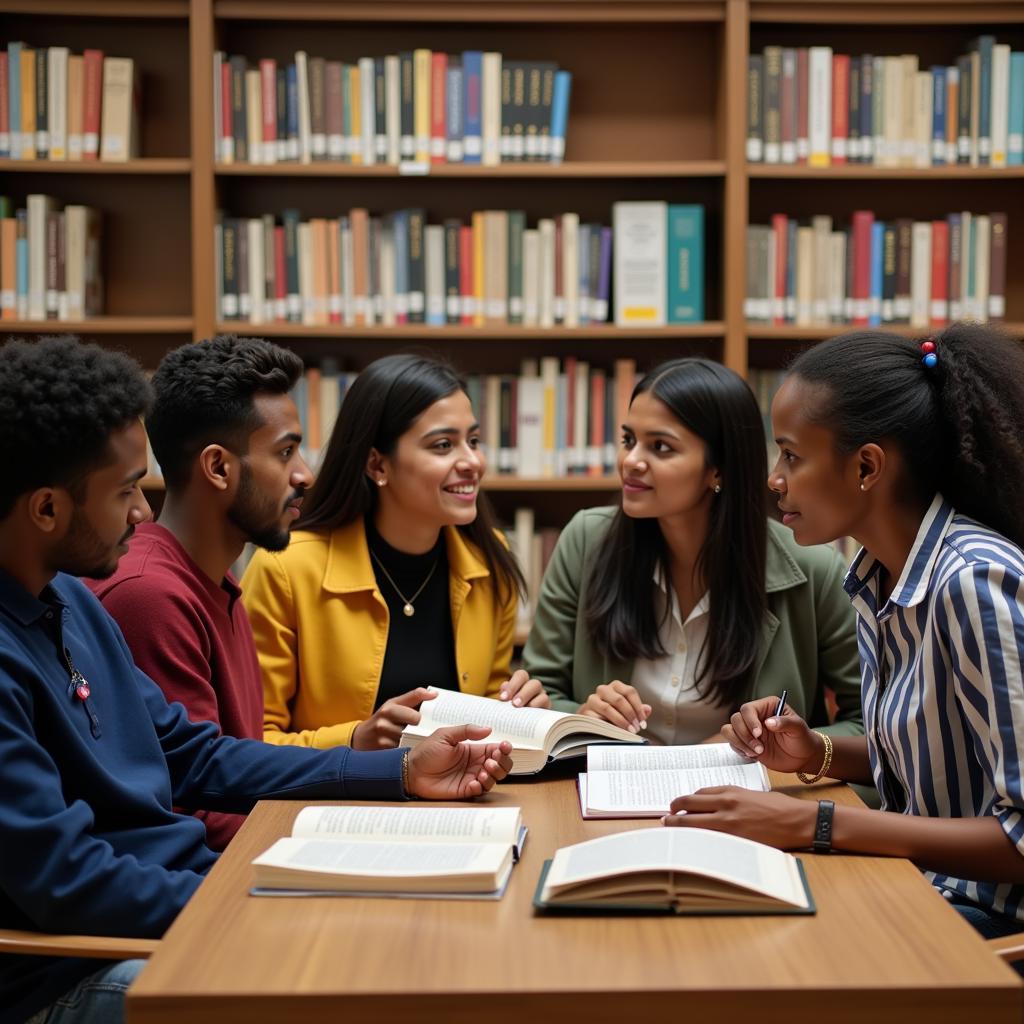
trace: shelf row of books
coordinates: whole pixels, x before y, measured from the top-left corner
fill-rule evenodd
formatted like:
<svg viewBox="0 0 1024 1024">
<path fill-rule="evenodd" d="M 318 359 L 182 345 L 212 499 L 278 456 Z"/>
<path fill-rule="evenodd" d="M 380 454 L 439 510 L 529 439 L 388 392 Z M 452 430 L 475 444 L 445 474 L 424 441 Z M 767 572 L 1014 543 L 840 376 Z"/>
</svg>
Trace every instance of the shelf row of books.
<svg viewBox="0 0 1024 1024">
<path fill-rule="evenodd" d="M 0 196 L 0 320 L 73 321 L 101 313 L 103 295 L 100 244 L 100 216 L 97 210 L 81 205 L 68 205 L 61 211 L 53 198 L 42 194 L 28 195 L 25 209 L 16 209 L 8 197 Z"/>
<path fill-rule="evenodd" d="M 815 216 L 806 224 L 782 214 L 773 216 L 771 225 L 750 225 L 747 232 L 747 288 L 743 310 L 748 321 L 767 324 L 883 326 L 887 324 L 905 324 L 921 328 L 944 325 L 956 319 L 1001 320 L 1005 315 L 1007 215 L 1002 212 L 982 214 L 955 212 L 935 221 L 878 220 L 870 210 L 854 211 L 850 225 L 835 225 L 830 215 Z"/>
<path fill-rule="evenodd" d="M 766 46 L 762 52 L 748 57 L 748 104 L 747 159 L 770 164 L 807 164 L 820 167 L 850 163 L 871 164 L 883 167 L 924 167 L 956 164 L 1001 167 L 1024 164 L 1024 52 L 1015 52 L 991 35 L 980 35 L 954 64 L 920 68 L 918 56 L 910 54 L 889 56 L 840 54 L 825 46 L 797 47 Z"/>
<path fill-rule="evenodd" d="M 519 374 L 481 374 L 467 376 L 467 392 L 479 419 L 489 473 L 534 478 L 603 477 L 615 470 L 619 433 L 636 377 L 636 362 L 630 358 L 613 359 L 607 369 L 573 357 L 522 360 Z M 341 369 L 337 360 L 326 357 L 316 366 L 309 366 L 293 392 L 303 427 L 304 454 L 311 465 L 317 466 L 334 426 L 345 394 L 358 373 Z"/>
<path fill-rule="evenodd" d="M 647 203 L 622 203 L 613 205 L 614 230 L 598 223 L 582 223 L 575 212 L 542 219 L 530 228 L 523 210 L 475 211 L 468 224 L 453 218 L 431 225 L 423 208 L 399 210 L 379 216 L 359 207 L 340 217 L 302 220 L 297 209 L 250 219 L 221 216 L 216 228 L 217 280 L 221 319 L 251 323 L 292 322 L 313 325 L 471 325 L 576 326 L 607 322 L 614 301 L 614 319 L 619 325 L 700 322 L 704 315 L 703 282 L 703 207 Z"/>
<path fill-rule="evenodd" d="M 0 159 L 66 161 L 125 161 L 137 156 L 139 141 L 139 85 L 133 59 L 105 56 L 102 50 L 88 49 L 82 54 L 72 54 L 67 46 L 33 47 L 21 42 L 10 42 L 0 53 Z"/>
<path fill-rule="evenodd" d="M 491 166 L 506 162 L 531 161 L 561 162 L 564 155 L 572 75 L 551 61 L 507 61 L 500 52 L 467 51 L 451 54 L 422 48 L 381 57 L 361 57 L 350 63 L 297 52 L 288 65 L 267 57 L 251 68 L 246 57 L 217 51 L 213 58 L 215 153 L 221 164 L 331 161 L 362 165 L 407 165 L 411 172 L 426 173 L 432 164 L 464 163 Z"/>
</svg>

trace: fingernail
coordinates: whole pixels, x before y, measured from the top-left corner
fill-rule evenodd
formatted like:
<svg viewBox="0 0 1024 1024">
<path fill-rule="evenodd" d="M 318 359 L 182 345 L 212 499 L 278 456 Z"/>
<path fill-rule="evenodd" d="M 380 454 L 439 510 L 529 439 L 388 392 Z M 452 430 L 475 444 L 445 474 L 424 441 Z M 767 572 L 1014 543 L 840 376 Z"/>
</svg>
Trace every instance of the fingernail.
<svg viewBox="0 0 1024 1024">
<path fill-rule="evenodd" d="M 500 699 L 504 701 L 508 699 L 508 696 L 506 691 L 501 691 L 500 694 Z"/>
<path fill-rule="evenodd" d="M 641 729 L 642 729 L 646 730 L 648 726 L 647 720 L 643 720 L 641 723 Z"/>
<path fill-rule="evenodd" d="M 629 732 L 636 733 L 637 729 L 635 725 L 631 724 L 627 727 Z"/>
<path fill-rule="evenodd" d="M 514 706 L 518 706 L 516 707 L 522 706 L 522 700 L 520 697 L 516 697 L 513 701 Z"/>
<path fill-rule="evenodd" d="M 640 723 L 638 719 L 634 719 L 632 725 L 633 725 L 634 731 L 638 732 L 640 729 Z"/>
<path fill-rule="evenodd" d="M 759 754 L 763 753 L 763 749 L 765 748 L 759 744 L 758 744 L 754 746 L 755 753 Z"/>
<path fill-rule="evenodd" d="M 761 730 L 760 726 L 755 726 L 753 730 L 753 736 L 758 737 L 761 735 Z"/>
</svg>

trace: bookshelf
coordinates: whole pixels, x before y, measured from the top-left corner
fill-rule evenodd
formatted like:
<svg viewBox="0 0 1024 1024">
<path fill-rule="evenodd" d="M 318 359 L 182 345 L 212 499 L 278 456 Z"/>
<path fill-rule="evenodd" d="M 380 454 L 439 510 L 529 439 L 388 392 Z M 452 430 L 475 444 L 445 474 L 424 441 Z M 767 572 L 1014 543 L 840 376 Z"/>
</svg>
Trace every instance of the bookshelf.
<svg viewBox="0 0 1024 1024">
<path fill-rule="evenodd" d="M 133 57 L 143 82 L 142 156 L 123 164 L 0 161 L 0 191 L 21 203 L 28 192 L 49 192 L 61 201 L 94 205 L 104 212 L 105 316 L 74 325 L 0 320 L 0 336 L 63 329 L 134 351 L 151 368 L 167 348 L 223 330 L 272 337 L 313 361 L 328 355 L 355 369 L 377 356 L 412 346 L 447 355 L 468 372 L 515 373 L 522 358 L 572 354 L 606 368 L 616 356 L 632 355 L 643 370 L 662 358 L 688 354 L 711 355 L 739 371 L 777 368 L 795 351 L 846 328 L 748 325 L 743 317 L 746 227 L 781 211 L 800 218 L 823 212 L 845 219 L 854 208 L 871 207 L 882 217 L 933 217 L 958 208 L 1006 209 L 1010 214 L 1006 293 L 1007 327 L 1024 338 L 1024 224 L 1018 215 L 1024 167 L 890 168 L 852 165 L 828 168 L 748 164 L 745 155 L 747 55 L 768 45 L 829 45 L 842 52 L 917 52 L 924 63 L 950 61 L 981 28 L 1024 50 L 1024 0 L 504 0 L 113 0 L 9 0 L 4 5 L 4 38 Z M 432 222 L 495 206 L 524 209 L 530 221 L 568 209 L 608 224 L 613 200 L 660 199 L 706 207 L 706 322 L 660 328 L 366 327 L 223 323 L 217 317 L 213 231 L 218 208 L 246 218 L 296 205 L 305 217 L 330 216 L 356 205 L 382 211 L 414 204 L 427 208 Z M 418 46 L 442 50 L 499 49 L 511 60 L 550 57 L 575 74 L 566 155 L 561 165 L 431 166 L 427 174 L 409 174 L 396 167 L 335 164 L 217 165 L 213 153 L 212 66 L 214 50 L 285 60 L 298 48 L 344 60 Z M 574 509 L 615 494 L 615 481 L 597 477 L 539 481 L 492 475 L 487 485 L 503 516 L 528 501 L 547 525 L 560 525 Z"/>
</svg>

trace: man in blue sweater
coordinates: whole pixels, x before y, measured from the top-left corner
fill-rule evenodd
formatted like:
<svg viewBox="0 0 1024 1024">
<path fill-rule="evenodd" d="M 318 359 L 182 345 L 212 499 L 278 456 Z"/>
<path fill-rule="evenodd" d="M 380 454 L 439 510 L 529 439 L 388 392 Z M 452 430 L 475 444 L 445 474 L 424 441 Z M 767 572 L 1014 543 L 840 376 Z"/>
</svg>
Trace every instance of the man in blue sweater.
<svg viewBox="0 0 1024 1024">
<path fill-rule="evenodd" d="M 466 744 L 490 731 L 474 725 L 441 730 L 417 748 L 363 753 L 345 747 L 322 751 L 222 737 L 211 723 L 191 723 L 180 704 L 168 705 L 161 690 L 137 668 L 117 626 L 76 575 L 100 577 L 113 573 L 137 524 L 150 516 L 139 485 L 147 464 L 142 420 L 151 393 L 137 365 L 127 357 L 68 339 L 45 339 L 35 344 L 9 341 L 0 352 L 0 715 L 0 927 L 158 938 L 180 911 L 216 859 L 205 843 L 203 823 L 173 807 L 245 812 L 260 798 L 459 799 L 480 795 L 511 768 L 509 744 Z M 0 960 L 0 1020 L 64 1024 L 121 1020 L 124 990 L 141 964 L 134 960 L 97 972 L 97 961 L 4 955 Z"/>
</svg>

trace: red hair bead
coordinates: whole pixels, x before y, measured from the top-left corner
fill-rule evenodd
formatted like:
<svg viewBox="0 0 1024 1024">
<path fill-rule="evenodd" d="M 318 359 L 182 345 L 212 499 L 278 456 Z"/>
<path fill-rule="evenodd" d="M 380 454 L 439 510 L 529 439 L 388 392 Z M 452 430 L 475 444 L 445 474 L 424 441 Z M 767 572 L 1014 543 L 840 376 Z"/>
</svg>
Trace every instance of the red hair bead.
<svg viewBox="0 0 1024 1024">
<path fill-rule="evenodd" d="M 928 340 L 921 344 L 921 350 L 925 355 L 933 353 L 937 350 L 934 341 Z"/>
</svg>

